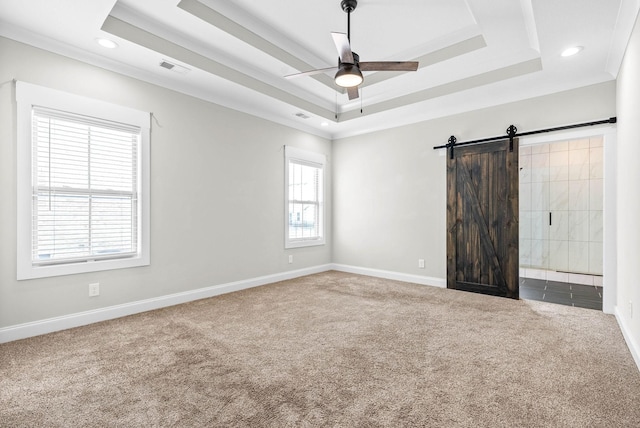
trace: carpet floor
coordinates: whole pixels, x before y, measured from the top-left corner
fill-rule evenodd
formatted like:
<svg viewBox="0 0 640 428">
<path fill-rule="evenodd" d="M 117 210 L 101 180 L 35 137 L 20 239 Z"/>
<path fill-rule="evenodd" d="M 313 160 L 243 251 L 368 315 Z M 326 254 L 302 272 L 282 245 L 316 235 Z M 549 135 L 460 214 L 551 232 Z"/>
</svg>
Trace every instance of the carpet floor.
<svg viewBox="0 0 640 428">
<path fill-rule="evenodd" d="M 640 375 L 614 318 L 597 311 L 533 301 L 518 301 L 337 272 L 327 272 L 109 321 L 0 345 L 0 427 L 522 427 L 640 427 Z"/>
</svg>

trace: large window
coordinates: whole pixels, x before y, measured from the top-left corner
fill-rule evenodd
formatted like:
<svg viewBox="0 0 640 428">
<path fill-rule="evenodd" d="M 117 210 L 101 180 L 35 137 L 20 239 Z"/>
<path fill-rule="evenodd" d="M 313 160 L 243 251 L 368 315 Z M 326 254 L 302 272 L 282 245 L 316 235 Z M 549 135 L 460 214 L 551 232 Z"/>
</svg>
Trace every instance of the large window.
<svg viewBox="0 0 640 428">
<path fill-rule="evenodd" d="M 19 82 L 17 86 L 18 106 L 18 175 L 18 279 L 22 279 L 137 266 L 149 264 L 148 245 L 148 158 L 149 114 L 40 87 Z"/>
<path fill-rule="evenodd" d="M 285 189 L 286 195 L 285 248 L 290 248 L 324 244 L 324 182 L 325 156 L 315 153 L 287 146 L 285 150 Z"/>
</svg>

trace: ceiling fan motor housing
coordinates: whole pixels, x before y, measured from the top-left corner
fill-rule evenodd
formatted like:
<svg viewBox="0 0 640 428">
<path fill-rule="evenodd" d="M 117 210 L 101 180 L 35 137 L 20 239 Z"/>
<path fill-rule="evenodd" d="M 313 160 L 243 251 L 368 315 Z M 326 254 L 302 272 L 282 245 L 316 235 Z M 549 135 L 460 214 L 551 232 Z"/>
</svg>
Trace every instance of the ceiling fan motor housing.
<svg viewBox="0 0 640 428">
<path fill-rule="evenodd" d="M 357 6 L 357 0 L 342 0 L 341 3 L 342 10 L 347 13 L 349 13 L 355 10 Z"/>
</svg>

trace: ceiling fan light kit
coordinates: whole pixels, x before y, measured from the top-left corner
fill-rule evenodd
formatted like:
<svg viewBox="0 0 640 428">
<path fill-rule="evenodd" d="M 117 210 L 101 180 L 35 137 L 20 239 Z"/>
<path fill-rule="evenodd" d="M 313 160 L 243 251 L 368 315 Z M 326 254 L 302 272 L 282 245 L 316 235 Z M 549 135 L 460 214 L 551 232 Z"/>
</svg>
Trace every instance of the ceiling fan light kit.
<svg viewBox="0 0 640 428">
<path fill-rule="evenodd" d="M 339 86 L 345 88 L 349 88 L 356 87 L 363 82 L 364 78 L 360 69 L 358 66 L 359 62 L 359 58 L 356 53 L 352 53 L 354 64 L 342 63 L 341 62 L 340 67 L 335 76 L 335 83 Z"/>
<path fill-rule="evenodd" d="M 359 56 L 351 50 L 350 43 L 350 14 L 357 8 L 357 0 L 341 0 L 341 9 L 348 15 L 347 24 L 347 34 L 334 32 L 331 33 L 338 52 L 339 57 L 336 76 L 334 80 L 337 86 L 350 89 L 347 92 L 350 100 L 357 99 L 359 95 L 357 87 L 365 81 L 361 71 L 417 71 L 419 64 L 417 61 L 391 61 L 359 62 Z M 328 71 L 336 68 L 332 67 L 303 72 L 285 76 L 289 78 L 303 76 L 308 76 Z"/>
<path fill-rule="evenodd" d="M 338 71 L 335 76 L 335 82 L 338 86 L 346 88 L 355 87 L 359 85 L 363 82 L 363 76 L 360 70 L 355 66 L 347 65 L 343 65 Z"/>
</svg>

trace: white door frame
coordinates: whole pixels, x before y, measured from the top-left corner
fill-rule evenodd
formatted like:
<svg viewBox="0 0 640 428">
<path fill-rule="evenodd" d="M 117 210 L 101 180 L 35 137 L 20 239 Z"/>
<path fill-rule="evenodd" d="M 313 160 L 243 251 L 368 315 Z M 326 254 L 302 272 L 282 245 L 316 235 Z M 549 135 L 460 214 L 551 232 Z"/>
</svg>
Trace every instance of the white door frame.
<svg viewBox="0 0 640 428">
<path fill-rule="evenodd" d="M 603 139 L 604 173 L 604 185 L 603 194 L 604 200 L 603 213 L 604 217 L 603 242 L 603 313 L 614 314 L 617 303 L 617 254 L 616 246 L 617 228 L 616 224 L 617 186 L 616 170 L 617 158 L 617 129 L 615 125 L 606 124 L 602 126 L 594 126 L 531 136 L 519 137 L 520 145 L 524 146 L 585 138 L 602 135 Z"/>
</svg>

